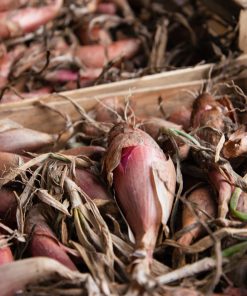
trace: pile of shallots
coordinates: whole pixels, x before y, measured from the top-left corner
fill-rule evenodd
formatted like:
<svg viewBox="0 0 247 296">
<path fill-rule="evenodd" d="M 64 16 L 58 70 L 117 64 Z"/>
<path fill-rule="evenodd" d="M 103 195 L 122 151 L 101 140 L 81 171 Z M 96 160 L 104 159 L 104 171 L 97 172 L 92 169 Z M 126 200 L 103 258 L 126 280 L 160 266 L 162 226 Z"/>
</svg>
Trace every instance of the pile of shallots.
<svg viewBox="0 0 247 296">
<path fill-rule="evenodd" d="M 214 295 L 246 295 L 247 257 L 247 194 L 246 159 L 247 147 L 246 116 L 246 97 L 237 86 L 229 85 L 232 94 L 213 96 L 210 92 L 203 92 L 195 98 L 190 108 L 183 107 L 165 118 L 165 109 L 156 117 L 141 117 L 136 115 L 135 104 L 128 100 L 109 98 L 99 101 L 89 113 L 70 99 L 81 116 L 80 120 L 67 123 L 68 129 L 58 134 L 48 134 L 29 129 L 7 119 L 0 122 L 0 277 L 1 296 L 20 295 Z"/>
<path fill-rule="evenodd" d="M 47 95 L 51 93 L 65 91 L 105 83 L 128 79 L 178 68 L 196 65 L 200 63 L 210 63 L 224 60 L 229 57 L 238 56 L 240 52 L 237 41 L 238 31 L 238 18 L 241 5 L 237 2 L 231 5 L 224 5 L 224 9 L 210 10 L 212 6 L 205 1 L 199 0 L 194 1 L 184 0 L 155 1 L 143 0 L 45 0 L 41 1 L 31 0 L 0 0 L 0 103 L 8 103 Z"/>
</svg>

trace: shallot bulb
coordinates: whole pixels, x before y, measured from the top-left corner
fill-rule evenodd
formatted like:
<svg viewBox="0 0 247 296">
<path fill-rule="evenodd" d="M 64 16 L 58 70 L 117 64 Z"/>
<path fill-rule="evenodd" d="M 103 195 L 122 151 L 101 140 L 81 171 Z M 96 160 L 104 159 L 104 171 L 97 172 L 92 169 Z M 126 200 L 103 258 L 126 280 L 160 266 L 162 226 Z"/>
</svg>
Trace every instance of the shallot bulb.
<svg viewBox="0 0 247 296">
<path fill-rule="evenodd" d="M 230 100 L 225 96 L 218 100 L 208 93 L 203 93 L 194 101 L 191 119 L 191 124 L 197 136 L 209 146 L 214 149 L 217 147 L 222 136 L 228 137 L 234 130 L 237 126 L 237 118 Z M 224 219 L 228 212 L 228 203 L 230 199 L 232 191 L 232 188 L 225 176 L 211 164 L 209 167 L 208 177 L 218 192 L 218 217 Z"/>
<path fill-rule="evenodd" d="M 158 145 L 148 134 L 141 130 L 125 123 L 121 123 L 113 128 L 109 134 L 109 144 L 104 161 L 104 168 L 109 184 L 113 186 L 116 194 L 116 200 L 135 238 L 135 254 L 144 254 L 144 257 L 151 261 L 153 250 L 155 246 L 158 233 L 161 223 L 166 224 L 169 218 L 173 203 L 176 183 L 176 174 L 174 165 L 170 157 L 165 155 Z"/>
</svg>

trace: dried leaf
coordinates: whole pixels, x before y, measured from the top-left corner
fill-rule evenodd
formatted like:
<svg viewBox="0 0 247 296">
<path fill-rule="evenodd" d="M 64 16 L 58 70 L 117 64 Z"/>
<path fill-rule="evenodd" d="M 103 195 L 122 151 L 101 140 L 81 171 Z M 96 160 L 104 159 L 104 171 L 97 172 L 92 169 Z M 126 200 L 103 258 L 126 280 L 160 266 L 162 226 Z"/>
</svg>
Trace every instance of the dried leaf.
<svg viewBox="0 0 247 296">
<path fill-rule="evenodd" d="M 95 251 L 95 250 L 94 246 L 90 243 L 85 234 L 83 229 L 79 218 L 79 214 L 77 209 L 74 209 L 74 214 L 73 212 L 74 217 L 74 221 L 78 238 L 82 246 L 88 250 L 89 251 Z"/>
<path fill-rule="evenodd" d="M 183 251 L 189 254 L 193 254 L 197 253 L 202 252 L 214 245 L 215 241 L 213 240 L 211 235 L 209 235 L 194 243 L 193 245 L 186 247 L 181 246 L 183 249 Z M 247 237 L 247 229 L 240 229 L 232 228 L 228 227 L 230 228 L 222 228 L 214 232 L 213 234 L 216 239 L 221 240 L 226 237 L 229 236 L 237 236 L 245 238 Z"/>
<path fill-rule="evenodd" d="M 187 277 L 196 275 L 202 272 L 210 270 L 215 268 L 216 266 L 216 260 L 212 258 L 208 257 L 205 258 L 200 260 L 192 264 L 190 264 L 170 272 L 164 275 L 162 275 L 155 279 L 158 285 L 162 285 L 177 281 Z M 227 262 L 226 260 L 223 262 Z"/>
<path fill-rule="evenodd" d="M 25 217 L 28 204 L 30 203 L 33 196 L 33 192 L 35 187 L 34 184 L 34 183 L 42 168 L 42 166 L 40 166 L 34 171 L 31 177 L 27 182 L 25 187 L 21 195 L 17 198 L 18 202 L 18 205 L 16 213 L 16 219 L 18 227 L 18 230 L 21 232 L 19 233 L 24 233 L 24 231 Z"/>
<path fill-rule="evenodd" d="M 151 52 L 149 64 L 151 69 L 158 69 L 158 70 L 162 68 L 164 62 L 166 47 L 167 46 L 168 30 L 167 32 L 168 20 L 166 19 L 162 19 L 158 24 L 157 26 L 155 35 L 154 40 L 154 44 Z"/>
<path fill-rule="evenodd" d="M 74 209 L 74 213 L 77 213 L 76 223 L 82 237 L 81 236 L 82 241 L 87 243 L 89 247 L 94 251 L 94 248 L 90 247 L 90 245 L 92 246 L 86 238 L 86 233 L 90 233 L 91 237 L 98 246 L 100 246 L 101 251 L 105 254 L 107 260 L 106 260 L 109 273 L 113 278 L 114 271 L 113 273 L 114 267 L 113 269 L 114 259 L 113 246 L 110 232 L 106 223 L 100 213 L 94 202 L 89 198 L 86 193 L 81 190 L 73 181 L 66 177 L 65 180 L 66 187 L 69 194 L 72 202 L 72 206 Z M 85 206 L 82 202 L 82 197 L 85 201 Z M 90 223 L 94 227 L 90 228 Z M 81 228 L 86 226 L 86 228 Z M 86 222 L 86 224 L 82 224 Z"/>
<path fill-rule="evenodd" d="M 43 189 L 39 189 L 35 191 L 35 193 L 40 200 L 45 203 L 54 208 L 63 213 L 67 216 L 71 216 L 71 215 L 68 211 L 67 207 L 57 200 L 51 195 L 47 192 L 48 191 Z"/>
<path fill-rule="evenodd" d="M 105 255 L 95 252 L 89 252 L 84 249 L 81 245 L 75 242 L 71 242 L 71 243 L 75 249 L 76 248 L 86 264 L 88 268 L 93 276 L 94 279 L 104 294 L 105 295 L 111 295 L 111 293 L 109 283 L 109 279 L 106 272 L 105 268 L 107 265 L 105 261 L 108 260 L 103 256 Z M 94 263 L 97 262 L 97 265 Z"/>
<path fill-rule="evenodd" d="M 67 279 L 81 281 L 81 283 L 86 285 L 89 289 L 88 294 L 91 295 L 99 295 L 99 290 L 95 282 L 89 274 L 83 274 L 78 272 L 72 271 L 61 264 L 55 260 L 45 257 L 39 257 L 35 258 L 30 258 L 22 260 L 17 260 L 10 264 L 6 264 L 0 267 L 0 273 L 4 276 L 4 280 L 1 280 L 0 287 L 2 295 L 12 295 L 18 291 L 22 290 L 29 284 L 37 282 L 41 280 L 52 279 L 56 279 L 60 281 L 63 279 Z M 12 285 L 8 284 L 12 281 Z M 18 281 L 15 279 L 18 278 Z"/>
<path fill-rule="evenodd" d="M 225 157 L 228 159 L 230 159 L 243 156 L 247 153 L 247 134 L 245 131 L 245 127 L 240 127 L 240 128 L 230 135 L 229 140 L 224 143 L 223 152 L 224 157 Z"/>
<path fill-rule="evenodd" d="M 13 181 L 17 176 L 22 174 L 22 172 L 24 172 L 30 168 L 41 164 L 48 159 L 58 160 L 62 161 L 66 163 L 74 163 L 77 165 L 75 166 L 86 168 L 90 167 L 93 163 L 92 161 L 88 161 L 88 158 L 85 159 L 84 157 L 80 158 L 66 155 L 64 155 L 57 153 L 47 153 L 38 156 L 34 158 L 10 172 L 2 179 L 0 179 L 0 188 L 4 185 L 11 181 Z"/>
<path fill-rule="evenodd" d="M 167 160 L 168 161 L 160 163 L 162 162 L 159 162 L 153 163 L 152 170 L 152 174 L 154 182 L 154 185 L 159 202 L 162 209 L 162 222 L 165 226 L 170 216 L 171 211 L 173 204 L 174 198 L 174 194 L 176 183 L 176 172 L 172 161 L 169 156 Z"/>
<path fill-rule="evenodd" d="M 222 135 L 216 147 L 215 156 L 215 162 L 217 163 L 219 160 L 221 151 L 224 145 L 225 141 L 225 137 L 223 133 L 222 134 Z"/>
</svg>

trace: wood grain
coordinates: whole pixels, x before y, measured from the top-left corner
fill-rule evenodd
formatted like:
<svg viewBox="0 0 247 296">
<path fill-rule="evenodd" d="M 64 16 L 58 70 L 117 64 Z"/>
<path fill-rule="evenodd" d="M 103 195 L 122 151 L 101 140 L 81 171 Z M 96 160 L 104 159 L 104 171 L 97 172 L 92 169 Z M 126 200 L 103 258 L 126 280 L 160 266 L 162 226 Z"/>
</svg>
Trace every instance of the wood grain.
<svg viewBox="0 0 247 296">
<path fill-rule="evenodd" d="M 154 75 L 146 76 L 141 78 L 92 87 L 56 94 L 34 99 L 26 100 L 20 102 L 4 104 L 0 105 L 0 119 L 9 118 L 21 124 L 26 127 L 32 128 L 40 131 L 53 133 L 59 131 L 64 127 L 65 123 L 63 118 L 53 111 L 41 107 L 36 104 L 40 101 L 70 116 L 72 120 L 81 118 L 78 113 L 70 102 L 63 97 L 67 96 L 75 101 L 87 111 L 93 108 L 96 103 L 101 99 L 114 96 L 124 100 L 127 96 L 133 101 L 138 111 L 138 115 L 147 114 L 155 115 L 158 111 L 158 98 L 162 97 L 166 111 L 169 112 L 177 108 L 182 104 L 187 105 L 191 104 L 193 97 L 193 92 L 200 90 L 207 77 L 212 65 L 209 64 L 192 68 L 172 71 Z M 236 65 L 247 65 L 247 55 L 244 55 L 236 61 Z M 242 87 L 247 88 L 247 73 L 243 74 L 244 79 L 240 81 Z"/>
</svg>

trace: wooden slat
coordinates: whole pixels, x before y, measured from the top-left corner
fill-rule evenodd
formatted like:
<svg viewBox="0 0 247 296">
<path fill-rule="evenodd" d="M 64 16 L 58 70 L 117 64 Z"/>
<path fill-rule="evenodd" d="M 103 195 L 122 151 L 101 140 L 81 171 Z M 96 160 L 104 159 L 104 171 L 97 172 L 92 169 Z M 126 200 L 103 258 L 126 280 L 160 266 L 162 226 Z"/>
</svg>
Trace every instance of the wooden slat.
<svg viewBox="0 0 247 296">
<path fill-rule="evenodd" d="M 60 94 L 65 95 L 75 100 L 80 99 L 84 97 L 95 97 L 100 98 L 108 96 L 121 95 L 126 95 L 130 92 L 134 94 L 143 90 L 147 89 L 151 89 L 155 86 L 156 87 L 168 87 L 178 83 L 185 83 L 189 82 L 194 81 L 204 80 L 208 78 L 208 74 L 213 65 L 214 64 L 207 64 L 205 65 L 171 71 L 158 74 L 145 76 L 140 78 L 96 86 L 70 91 L 64 92 Z M 4 104 L 0 104 L 0 113 L 4 112 L 10 109 L 14 110 L 28 106 L 33 106 L 41 98 L 37 98 L 33 99 L 30 99 L 13 103 Z M 45 102 L 62 101 L 63 99 L 54 94 L 43 96 L 42 99 Z M 247 65 L 247 55 L 241 55 L 235 62 L 239 65 Z"/>
<path fill-rule="evenodd" d="M 212 65 L 205 65 L 194 68 L 172 71 L 160 74 L 148 76 L 128 81 L 118 82 L 110 84 L 76 90 L 62 93 L 62 95 L 66 96 L 74 100 L 86 110 L 90 110 L 100 99 L 115 96 L 123 99 L 127 96 L 131 96 L 131 100 L 134 101 L 139 110 L 139 114 L 146 113 L 153 115 L 158 111 L 157 100 L 160 95 L 163 98 L 168 112 L 173 109 L 178 107 L 182 104 L 190 104 L 193 97 L 188 91 L 196 92 L 201 88 L 204 80 L 207 76 Z M 47 109 L 43 109 L 36 104 L 40 101 L 50 106 L 69 115 L 73 120 L 79 118 L 78 114 L 70 102 L 57 94 L 52 94 L 48 96 L 36 99 L 26 100 L 19 102 L 0 105 L 0 119 L 9 118 L 27 127 L 46 132 L 58 132 L 64 125 L 64 120 L 56 113 Z M 236 62 L 237 65 L 247 65 L 247 55 L 239 58 Z M 241 81 L 243 89 L 247 89 L 247 79 Z M 245 73 L 243 77 L 247 77 L 247 74 Z"/>
<path fill-rule="evenodd" d="M 241 10 L 239 20 L 239 47 L 246 55 L 247 53 L 247 9 L 243 10 Z"/>
<path fill-rule="evenodd" d="M 184 83 L 197 80 L 206 79 L 210 68 L 213 65 L 209 64 L 204 65 L 200 65 L 200 66 L 176 70 L 152 75 L 148 75 L 140 78 L 111 83 L 69 91 L 60 93 L 76 100 L 82 97 L 90 97 L 94 96 L 101 97 L 113 95 L 120 93 L 131 91 L 131 93 L 134 93 L 142 88 L 149 88 L 163 86 L 167 86 L 178 83 Z M 35 98 L 17 102 L 5 104 L 0 105 L 0 111 L 10 108 L 18 108 L 24 106 L 32 105 L 40 99 Z M 55 95 L 46 95 L 42 97 L 44 101 L 58 101 L 63 100 Z"/>
<path fill-rule="evenodd" d="M 190 91 L 194 92 L 202 87 L 202 81 L 195 81 L 189 83 L 175 84 L 171 86 L 161 87 L 156 87 L 151 90 L 147 89 L 136 92 L 131 97 L 131 101 L 133 101 L 138 111 L 138 115 L 146 114 L 155 115 L 158 111 L 158 98 L 162 97 L 164 101 L 164 105 L 168 112 L 181 105 L 181 101 L 185 105 L 190 104 L 193 98 L 192 94 L 187 92 Z M 0 119 L 9 118 L 23 125 L 23 126 L 38 130 L 52 133 L 61 130 L 64 126 L 64 120 L 54 112 L 40 107 L 35 105 L 19 105 L 19 108 L 7 108 L 0 112 Z M 78 119 L 79 116 L 72 104 L 67 100 L 55 101 L 57 100 L 47 102 L 48 105 L 67 114 L 74 120 Z M 94 105 L 98 103 L 99 99 L 92 97 L 82 97 L 76 99 L 76 102 L 86 110 L 90 110 Z M 115 96 L 123 100 L 129 94 L 124 92 Z M 108 94 L 103 97 L 108 97 Z"/>
</svg>

